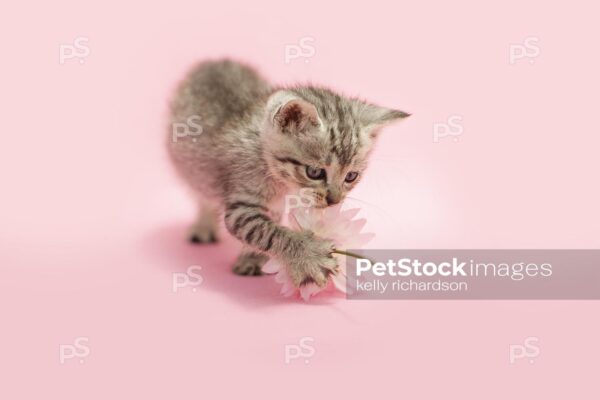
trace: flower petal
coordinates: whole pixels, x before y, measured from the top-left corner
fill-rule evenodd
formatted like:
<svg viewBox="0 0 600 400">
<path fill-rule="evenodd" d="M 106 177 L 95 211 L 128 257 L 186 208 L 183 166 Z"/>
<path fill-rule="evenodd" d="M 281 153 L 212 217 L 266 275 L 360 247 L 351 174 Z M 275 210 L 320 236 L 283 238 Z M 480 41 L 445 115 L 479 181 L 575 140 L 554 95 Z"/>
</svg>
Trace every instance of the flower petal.
<svg viewBox="0 0 600 400">
<path fill-rule="evenodd" d="M 279 272 L 283 267 L 281 263 L 276 260 L 272 259 L 270 259 L 261 269 L 263 273 L 271 274 Z"/>
<path fill-rule="evenodd" d="M 291 213 L 292 218 L 291 219 L 292 223 L 292 228 L 298 229 L 309 230 L 313 229 L 315 224 L 319 222 L 321 218 L 314 214 L 314 209 L 308 208 L 302 208 L 296 210 Z"/>
<path fill-rule="evenodd" d="M 282 287 L 280 293 L 281 294 L 285 297 L 289 297 L 293 295 L 296 291 L 296 289 L 291 282 L 286 282 Z"/>
<path fill-rule="evenodd" d="M 363 218 L 351 221 L 347 229 L 351 232 L 358 233 L 359 233 L 366 224 L 367 220 Z"/>
<path fill-rule="evenodd" d="M 347 220 L 351 220 L 360 212 L 360 208 L 353 208 L 355 209 L 350 209 L 340 212 L 340 217 Z"/>
<path fill-rule="evenodd" d="M 317 286 L 317 285 L 313 283 L 310 283 L 300 287 L 300 294 L 302 298 L 305 301 L 309 301 L 310 297 L 316 294 L 322 290 L 322 289 Z"/>
<path fill-rule="evenodd" d="M 336 274 L 332 276 L 332 280 L 335 287 L 336 288 L 341 292 L 346 294 L 346 277 L 342 274 Z"/>
</svg>

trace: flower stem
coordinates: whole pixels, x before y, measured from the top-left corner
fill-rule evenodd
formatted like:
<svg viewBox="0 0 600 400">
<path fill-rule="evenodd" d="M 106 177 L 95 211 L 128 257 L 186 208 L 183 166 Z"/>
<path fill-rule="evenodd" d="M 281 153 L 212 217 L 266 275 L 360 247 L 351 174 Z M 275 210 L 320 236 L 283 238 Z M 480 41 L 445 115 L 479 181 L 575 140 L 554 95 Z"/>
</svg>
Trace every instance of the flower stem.
<svg viewBox="0 0 600 400">
<path fill-rule="evenodd" d="M 343 250 L 337 249 L 334 248 L 331 252 L 332 253 L 343 255 L 351 257 L 358 259 L 365 259 L 369 260 L 372 264 L 374 263 L 373 261 L 359 254 Z"/>
</svg>

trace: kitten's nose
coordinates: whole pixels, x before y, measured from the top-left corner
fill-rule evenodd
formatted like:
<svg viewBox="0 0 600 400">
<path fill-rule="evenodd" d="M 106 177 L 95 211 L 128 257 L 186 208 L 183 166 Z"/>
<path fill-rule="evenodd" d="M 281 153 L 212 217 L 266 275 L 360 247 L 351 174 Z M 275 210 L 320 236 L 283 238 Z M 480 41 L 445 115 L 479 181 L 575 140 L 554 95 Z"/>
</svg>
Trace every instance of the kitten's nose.
<svg viewBox="0 0 600 400">
<path fill-rule="evenodd" d="M 327 204 L 330 205 L 339 203 L 341 199 L 341 195 L 339 194 L 333 194 L 330 192 L 329 192 L 326 197 Z"/>
</svg>

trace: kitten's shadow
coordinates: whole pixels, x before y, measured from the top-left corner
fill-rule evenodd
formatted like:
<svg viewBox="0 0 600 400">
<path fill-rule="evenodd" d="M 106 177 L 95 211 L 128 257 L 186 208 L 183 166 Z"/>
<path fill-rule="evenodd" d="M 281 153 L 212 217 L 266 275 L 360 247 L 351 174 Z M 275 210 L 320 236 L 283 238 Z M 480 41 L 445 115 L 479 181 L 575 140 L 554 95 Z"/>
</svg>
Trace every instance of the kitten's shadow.
<svg viewBox="0 0 600 400">
<path fill-rule="evenodd" d="M 291 305 L 305 305 L 303 301 L 297 298 L 285 298 L 280 295 L 281 285 L 275 282 L 273 276 L 266 275 L 255 277 L 236 276 L 231 269 L 234 261 L 241 248 L 241 244 L 222 230 L 218 244 L 190 244 L 186 239 L 187 226 L 183 224 L 173 224 L 160 227 L 150 233 L 142 243 L 144 250 L 156 258 L 159 268 L 169 273 L 178 272 L 185 272 L 188 267 L 195 265 L 201 267 L 202 282 L 198 290 L 208 290 L 217 292 L 229 298 L 245 308 L 258 309 L 270 306 Z M 341 296 L 328 294 L 313 297 L 307 305 L 326 305 L 336 301 Z"/>
</svg>

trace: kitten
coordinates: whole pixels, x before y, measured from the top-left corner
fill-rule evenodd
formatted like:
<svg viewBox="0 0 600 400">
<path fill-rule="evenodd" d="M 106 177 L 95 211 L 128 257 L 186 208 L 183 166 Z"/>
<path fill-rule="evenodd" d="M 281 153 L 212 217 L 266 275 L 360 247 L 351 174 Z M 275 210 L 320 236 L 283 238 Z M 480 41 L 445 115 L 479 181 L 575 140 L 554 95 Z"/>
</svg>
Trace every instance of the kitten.
<svg viewBox="0 0 600 400">
<path fill-rule="evenodd" d="M 323 207 L 339 203 L 360 180 L 379 130 L 384 124 L 409 116 L 403 112 L 380 107 L 354 98 L 345 98 L 327 89 L 312 86 L 272 87 L 251 68 L 233 61 L 225 60 L 200 63 L 181 83 L 172 102 L 168 147 L 170 155 L 178 172 L 198 196 L 199 214 L 189 240 L 200 243 L 216 241 L 218 220 L 222 215 L 228 231 L 245 245 L 232 270 L 239 275 L 259 275 L 263 264 L 272 256 L 282 259 L 288 266 L 290 276 L 297 287 L 310 282 L 324 287 L 330 274 L 338 267 L 330 254 L 333 245 L 328 239 L 317 237 L 310 231 L 295 232 L 278 224 L 285 194 L 309 187 L 316 207 Z M 188 128 L 189 134 L 174 134 L 175 126 Z M 194 123 L 202 129 L 190 129 Z"/>
</svg>

